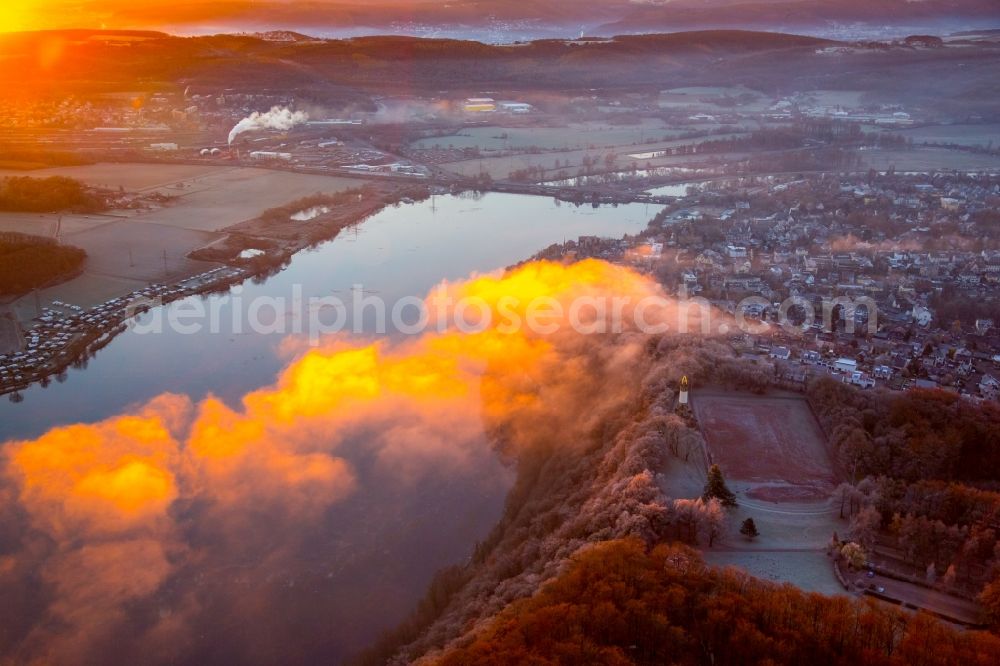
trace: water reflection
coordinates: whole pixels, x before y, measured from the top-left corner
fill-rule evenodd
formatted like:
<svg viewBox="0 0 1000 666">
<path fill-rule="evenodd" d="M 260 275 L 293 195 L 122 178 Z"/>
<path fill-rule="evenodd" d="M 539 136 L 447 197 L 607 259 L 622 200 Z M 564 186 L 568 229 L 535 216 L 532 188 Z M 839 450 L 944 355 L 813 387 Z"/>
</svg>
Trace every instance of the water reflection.
<svg viewBox="0 0 1000 666">
<path fill-rule="evenodd" d="M 217 310 L 223 322 L 235 315 L 246 320 L 246 309 L 257 297 L 279 297 L 291 302 L 296 293 L 305 299 L 330 295 L 346 298 L 355 284 L 391 303 L 407 296 L 422 296 L 442 279 L 452 280 L 514 264 L 548 245 L 582 235 L 618 236 L 641 231 L 660 206 L 639 204 L 600 207 L 578 206 L 545 198 L 491 193 L 484 195 L 441 196 L 422 202 L 389 207 L 332 241 L 297 254 L 285 270 L 265 280 L 244 282 L 236 299 L 229 295 L 206 297 L 204 307 Z M 106 348 L 45 388 L 38 384 L 21 393 L 22 402 L 0 401 L 0 439 L 37 436 L 54 425 L 103 419 L 164 392 L 182 393 L 197 400 L 211 392 L 231 403 L 250 390 L 270 383 L 287 361 L 280 334 L 259 335 L 224 327 L 222 332 L 187 335 L 168 330 L 156 335 L 121 334 Z M 169 311 L 186 308 L 185 300 L 167 306 Z M 355 325 L 348 312 L 348 329 Z"/>
</svg>

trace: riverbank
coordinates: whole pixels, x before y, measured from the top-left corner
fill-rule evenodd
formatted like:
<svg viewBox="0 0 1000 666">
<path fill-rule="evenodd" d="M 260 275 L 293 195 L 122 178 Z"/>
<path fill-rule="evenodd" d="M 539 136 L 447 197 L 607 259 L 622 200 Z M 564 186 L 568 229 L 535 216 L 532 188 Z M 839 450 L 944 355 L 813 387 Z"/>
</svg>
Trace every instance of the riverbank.
<svg viewBox="0 0 1000 666">
<path fill-rule="evenodd" d="M 56 300 L 38 312 L 35 326 L 22 332 L 25 347 L 18 352 L 0 355 L 0 396 L 8 394 L 13 402 L 21 401 L 20 392 L 37 383 L 47 383 L 50 379 L 83 362 L 126 329 L 129 321 L 152 308 L 193 296 L 224 293 L 237 284 L 280 272 L 295 253 L 334 238 L 344 229 L 360 223 L 387 206 L 430 196 L 425 187 L 377 184 L 345 192 L 339 206 L 307 221 L 275 224 L 274 220 L 259 216 L 223 229 L 224 237 L 188 254 L 189 258 L 212 268 L 203 272 L 149 285 L 107 300 L 87 310 Z M 258 249 L 261 253 L 250 256 L 243 254 L 246 249 Z"/>
</svg>

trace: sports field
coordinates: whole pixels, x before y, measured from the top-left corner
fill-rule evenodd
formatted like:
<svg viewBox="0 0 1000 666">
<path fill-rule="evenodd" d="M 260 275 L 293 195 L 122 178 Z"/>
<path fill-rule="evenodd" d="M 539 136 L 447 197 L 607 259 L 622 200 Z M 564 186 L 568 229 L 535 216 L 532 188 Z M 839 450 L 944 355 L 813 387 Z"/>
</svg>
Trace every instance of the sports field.
<svg viewBox="0 0 1000 666">
<path fill-rule="evenodd" d="M 735 489 L 743 490 L 747 497 L 772 501 L 802 501 L 827 498 L 835 487 L 837 480 L 825 437 L 805 400 L 795 395 L 760 396 L 729 392 L 697 394 L 692 402 L 713 463 L 719 464 Z"/>
</svg>

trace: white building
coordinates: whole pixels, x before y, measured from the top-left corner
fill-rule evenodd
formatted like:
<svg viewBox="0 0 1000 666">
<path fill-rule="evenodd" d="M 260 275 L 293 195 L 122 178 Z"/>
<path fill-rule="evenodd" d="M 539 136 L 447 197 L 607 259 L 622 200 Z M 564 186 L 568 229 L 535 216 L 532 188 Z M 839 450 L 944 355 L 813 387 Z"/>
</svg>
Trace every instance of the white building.
<svg viewBox="0 0 1000 666">
<path fill-rule="evenodd" d="M 769 355 L 772 358 L 780 360 L 787 360 L 791 357 L 791 352 L 789 348 L 782 346 L 772 348 Z"/>
<path fill-rule="evenodd" d="M 814 365 L 818 364 L 822 361 L 822 357 L 820 353 L 816 351 L 812 350 L 807 350 L 802 352 L 801 357 L 801 361 L 805 364 Z"/>
<path fill-rule="evenodd" d="M 1000 393 L 1000 381 L 999 381 L 991 375 L 987 374 L 982 377 L 979 386 L 980 393 L 987 399 L 996 399 Z"/>
<path fill-rule="evenodd" d="M 834 369 L 839 372 L 848 373 L 854 373 L 857 369 L 857 360 L 846 358 L 839 358 L 834 364 Z"/>
<path fill-rule="evenodd" d="M 531 113 L 535 108 L 531 105 L 526 103 L 520 102 L 503 101 L 499 103 L 499 109 L 504 112 L 515 114 L 526 114 Z"/>
<path fill-rule="evenodd" d="M 289 161 L 293 158 L 291 153 L 264 151 L 254 151 L 249 154 L 251 159 L 264 160 L 280 160 Z"/>
<path fill-rule="evenodd" d="M 861 388 L 871 388 L 875 386 L 875 381 L 865 373 L 860 371 L 853 371 L 850 376 L 850 383 Z"/>
<path fill-rule="evenodd" d="M 726 248 L 727 255 L 731 258 L 746 258 L 748 255 L 747 247 L 733 244 L 728 244 Z"/>
<path fill-rule="evenodd" d="M 933 321 L 933 313 L 927 308 L 915 304 L 911 312 L 911 316 L 916 324 L 922 327 L 928 326 Z"/>
</svg>

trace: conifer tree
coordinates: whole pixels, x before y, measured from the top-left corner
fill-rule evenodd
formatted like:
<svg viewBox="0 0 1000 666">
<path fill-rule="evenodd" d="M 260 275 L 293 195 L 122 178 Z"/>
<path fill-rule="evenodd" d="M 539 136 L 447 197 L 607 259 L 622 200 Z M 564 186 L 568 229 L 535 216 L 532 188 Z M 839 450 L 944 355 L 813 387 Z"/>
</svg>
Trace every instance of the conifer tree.
<svg viewBox="0 0 1000 666">
<path fill-rule="evenodd" d="M 745 536 L 748 540 L 752 540 L 759 535 L 759 532 L 752 517 L 748 517 L 742 524 L 740 529 L 740 533 Z"/>
<path fill-rule="evenodd" d="M 718 465 L 712 465 L 708 473 L 708 478 L 705 485 L 702 498 L 706 501 L 716 497 L 725 507 L 735 507 L 737 503 L 735 495 L 726 485 L 722 472 Z"/>
</svg>

